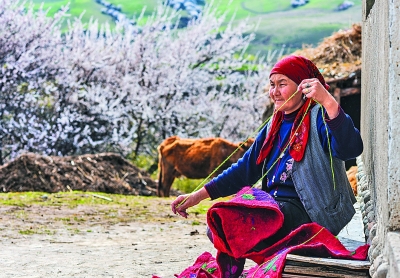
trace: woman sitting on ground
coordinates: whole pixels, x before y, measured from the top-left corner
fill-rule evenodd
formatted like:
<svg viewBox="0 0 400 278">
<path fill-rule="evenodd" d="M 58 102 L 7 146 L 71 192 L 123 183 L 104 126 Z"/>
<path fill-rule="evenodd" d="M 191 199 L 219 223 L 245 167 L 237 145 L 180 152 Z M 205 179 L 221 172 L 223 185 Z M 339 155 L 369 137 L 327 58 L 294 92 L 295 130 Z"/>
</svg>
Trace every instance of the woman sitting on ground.
<svg viewBox="0 0 400 278">
<path fill-rule="evenodd" d="M 193 193 L 178 196 L 171 205 L 172 211 L 184 217 L 188 215 L 186 210 L 207 198 L 215 199 L 237 193 L 245 186 L 253 185 L 262 177 L 262 189 L 275 198 L 284 216 L 283 226 L 275 235 L 274 240 L 279 240 L 304 223 L 315 222 L 329 230 L 332 234 L 337 235 L 352 218 L 355 212 L 353 205 L 356 201 L 346 175 L 344 161 L 355 158 L 362 153 L 363 145 L 359 131 L 355 128 L 352 120 L 342 109 L 327 89 L 329 88 L 320 72 L 312 62 L 304 57 L 291 55 L 278 62 L 271 71 L 269 94 L 275 105 L 274 116 L 258 134 L 252 146 L 239 161 L 209 182 L 201 189 Z"/>
</svg>

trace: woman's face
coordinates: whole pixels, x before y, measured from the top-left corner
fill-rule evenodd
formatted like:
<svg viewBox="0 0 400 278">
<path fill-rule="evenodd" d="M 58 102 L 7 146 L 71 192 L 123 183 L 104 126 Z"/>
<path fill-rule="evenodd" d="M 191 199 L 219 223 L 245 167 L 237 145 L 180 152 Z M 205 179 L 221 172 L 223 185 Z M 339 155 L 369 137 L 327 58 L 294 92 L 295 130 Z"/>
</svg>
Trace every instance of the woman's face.
<svg viewBox="0 0 400 278">
<path fill-rule="evenodd" d="M 291 98 L 292 95 L 297 91 L 298 85 L 288 77 L 282 74 L 273 74 L 270 78 L 270 86 L 269 93 L 272 100 L 275 104 L 275 109 L 278 109 L 286 114 L 293 112 L 300 108 L 304 102 L 302 95 L 302 93 L 297 93 Z M 290 98 L 289 102 L 287 100 Z"/>
</svg>

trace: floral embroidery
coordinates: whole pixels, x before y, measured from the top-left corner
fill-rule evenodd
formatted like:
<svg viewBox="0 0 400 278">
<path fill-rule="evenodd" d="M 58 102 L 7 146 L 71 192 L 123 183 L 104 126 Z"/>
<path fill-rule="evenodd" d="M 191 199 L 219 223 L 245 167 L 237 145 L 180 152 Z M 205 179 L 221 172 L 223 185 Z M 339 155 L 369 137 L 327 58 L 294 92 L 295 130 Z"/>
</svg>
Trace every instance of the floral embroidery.
<svg viewBox="0 0 400 278">
<path fill-rule="evenodd" d="M 207 268 L 207 263 L 205 263 L 200 267 L 203 269 L 209 273 L 212 274 L 218 269 L 215 267 L 213 267 Z"/>
<path fill-rule="evenodd" d="M 286 181 L 288 177 L 286 172 L 283 172 L 281 175 L 280 179 L 283 183 L 284 182 Z"/>
<path fill-rule="evenodd" d="M 231 276 L 231 275 L 235 274 L 238 269 L 238 267 L 234 265 L 232 266 L 228 265 L 227 268 L 229 270 L 225 271 L 225 273 L 224 277 L 226 278 L 230 278 Z"/>
<path fill-rule="evenodd" d="M 275 272 L 276 272 L 276 264 L 275 264 L 276 262 L 279 258 L 280 257 L 279 254 L 273 258 L 266 266 L 263 270 L 264 272 L 264 274 L 271 270 Z"/>
<path fill-rule="evenodd" d="M 292 145 L 292 148 L 293 150 L 298 152 L 299 151 L 302 149 L 302 143 L 300 142 L 298 143 L 296 143 Z"/>
<path fill-rule="evenodd" d="M 301 123 L 300 129 L 298 133 L 294 134 L 296 135 L 293 144 L 291 145 L 291 149 L 297 152 L 299 152 L 302 150 L 303 146 L 303 140 L 305 133 L 306 135 L 307 130 L 307 126 L 303 123 Z"/>
<path fill-rule="evenodd" d="M 292 170 L 294 159 L 292 158 L 286 162 L 286 170 L 280 175 L 280 179 L 281 183 L 284 183 L 286 180 L 292 176 Z"/>
</svg>

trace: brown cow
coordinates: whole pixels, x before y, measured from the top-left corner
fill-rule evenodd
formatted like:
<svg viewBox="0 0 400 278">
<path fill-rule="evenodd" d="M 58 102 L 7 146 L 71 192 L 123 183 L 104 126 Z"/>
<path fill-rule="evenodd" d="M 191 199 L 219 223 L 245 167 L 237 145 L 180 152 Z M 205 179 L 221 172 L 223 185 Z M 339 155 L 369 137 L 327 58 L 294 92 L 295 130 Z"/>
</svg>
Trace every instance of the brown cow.
<svg viewBox="0 0 400 278">
<path fill-rule="evenodd" d="M 159 161 L 158 191 L 158 196 L 163 197 L 168 197 L 170 193 L 170 189 L 175 178 L 182 176 L 195 179 L 206 178 L 213 171 L 230 155 L 242 144 L 235 144 L 221 138 L 191 139 L 182 139 L 175 135 L 164 140 L 158 147 Z M 216 176 L 240 158 L 255 140 L 250 138 L 246 143 L 242 145 L 218 171 L 211 176 Z"/>
<path fill-rule="evenodd" d="M 356 196 L 358 195 L 357 188 L 357 181 L 356 176 L 358 169 L 358 167 L 356 166 L 351 166 L 346 172 L 347 177 L 349 181 L 354 194 Z"/>
</svg>

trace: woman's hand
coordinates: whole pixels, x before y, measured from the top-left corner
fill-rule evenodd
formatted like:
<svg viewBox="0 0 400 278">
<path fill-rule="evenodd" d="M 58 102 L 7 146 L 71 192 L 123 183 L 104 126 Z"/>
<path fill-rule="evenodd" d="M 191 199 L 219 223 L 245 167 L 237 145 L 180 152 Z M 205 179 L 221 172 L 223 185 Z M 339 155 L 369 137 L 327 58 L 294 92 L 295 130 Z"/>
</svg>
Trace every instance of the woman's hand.
<svg viewBox="0 0 400 278">
<path fill-rule="evenodd" d="M 329 119 L 333 119 L 338 115 L 339 111 L 338 109 L 339 105 L 335 99 L 326 89 L 320 82 L 317 78 L 312 78 L 310 79 L 305 79 L 300 83 L 298 87 L 298 91 L 302 93 L 306 98 L 312 98 L 323 106 L 324 106 L 329 117 Z"/>
<path fill-rule="evenodd" d="M 189 208 L 196 205 L 202 201 L 203 200 L 209 197 L 209 195 L 205 188 L 203 186 L 203 188 L 197 191 L 190 194 L 180 195 L 171 203 L 171 208 L 173 213 L 181 215 L 183 217 L 187 218 L 188 214 L 186 211 Z"/>
</svg>

